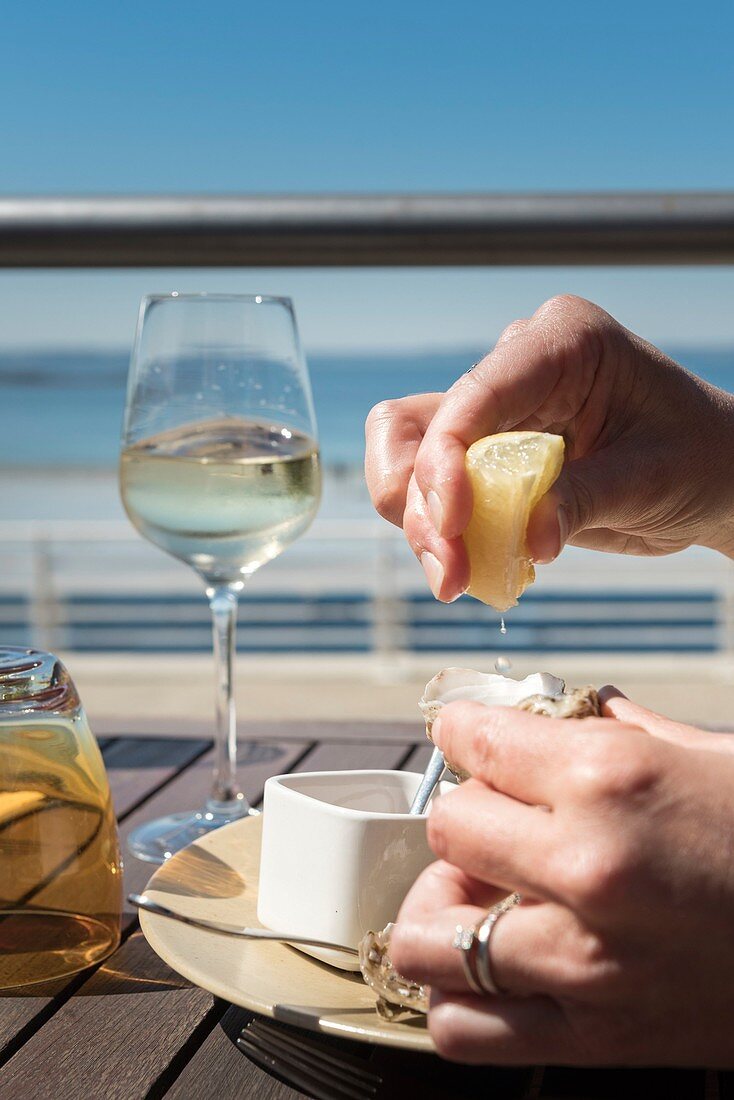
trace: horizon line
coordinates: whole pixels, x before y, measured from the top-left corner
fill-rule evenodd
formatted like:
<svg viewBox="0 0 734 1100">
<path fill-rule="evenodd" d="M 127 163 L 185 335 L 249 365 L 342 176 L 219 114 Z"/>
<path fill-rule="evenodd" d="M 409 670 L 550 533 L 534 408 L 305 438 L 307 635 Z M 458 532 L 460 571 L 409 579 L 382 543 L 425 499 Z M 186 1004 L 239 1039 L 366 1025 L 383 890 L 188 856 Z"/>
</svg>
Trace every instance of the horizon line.
<svg viewBox="0 0 734 1100">
<path fill-rule="evenodd" d="M 471 356 L 478 353 L 478 346 L 470 344 L 422 345 L 401 345 L 388 346 L 318 347 L 304 349 L 306 358 L 314 356 L 334 357 L 345 356 L 355 357 L 376 355 L 401 356 L 458 354 Z M 52 352 L 73 353 L 88 355 L 103 354 L 130 355 L 131 347 L 120 345 L 63 344 L 29 344 L 0 346 L 0 357 L 19 354 L 36 354 Z M 698 341 L 691 339 L 656 339 L 649 342 L 657 345 L 682 350 L 734 351 L 734 336 L 726 341 Z M 491 353 L 492 347 L 484 355 Z"/>
</svg>

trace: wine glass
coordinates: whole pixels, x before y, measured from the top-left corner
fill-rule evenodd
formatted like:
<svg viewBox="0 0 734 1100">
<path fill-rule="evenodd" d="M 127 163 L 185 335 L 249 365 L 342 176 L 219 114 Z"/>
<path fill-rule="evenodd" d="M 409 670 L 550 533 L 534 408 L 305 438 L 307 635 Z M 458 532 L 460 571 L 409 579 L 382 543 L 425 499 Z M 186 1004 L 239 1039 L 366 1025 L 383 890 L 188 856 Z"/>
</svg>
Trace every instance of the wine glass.
<svg viewBox="0 0 734 1100">
<path fill-rule="evenodd" d="M 212 613 L 217 686 L 214 782 L 211 794 L 202 809 L 161 818 L 139 827 L 129 838 L 130 851 L 142 859 L 159 864 L 201 835 L 252 812 L 236 780 L 237 746 L 233 683 L 238 596 L 249 577 L 308 529 L 320 501 L 321 480 L 316 426 L 306 362 L 301 351 L 291 300 L 263 295 L 175 294 L 147 296 L 142 300 L 130 369 L 120 465 L 120 491 L 129 519 L 146 538 L 190 566 L 202 577 Z"/>
</svg>

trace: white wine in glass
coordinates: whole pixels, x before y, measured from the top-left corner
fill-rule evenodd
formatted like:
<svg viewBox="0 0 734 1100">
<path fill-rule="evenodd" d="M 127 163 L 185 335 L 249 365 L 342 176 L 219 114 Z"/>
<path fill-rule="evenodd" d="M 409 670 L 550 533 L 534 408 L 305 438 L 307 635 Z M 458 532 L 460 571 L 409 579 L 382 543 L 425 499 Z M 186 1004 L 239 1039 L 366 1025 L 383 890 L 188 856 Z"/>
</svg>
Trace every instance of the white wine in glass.
<svg viewBox="0 0 734 1100">
<path fill-rule="evenodd" d="M 217 664 L 217 719 L 214 785 L 208 802 L 199 810 L 147 823 L 132 834 L 128 844 L 137 857 L 160 863 L 200 835 L 249 812 L 249 806 L 236 781 L 237 740 L 232 680 L 238 595 L 247 579 L 263 564 L 277 556 L 309 527 L 319 505 L 321 481 L 317 435 L 306 365 L 300 350 L 292 304 L 286 299 L 258 296 L 172 294 L 143 299 L 132 359 L 120 465 L 120 484 L 123 503 L 132 522 L 147 539 L 194 568 L 202 577 L 213 615 L 215 660 Z"/>
</svg>

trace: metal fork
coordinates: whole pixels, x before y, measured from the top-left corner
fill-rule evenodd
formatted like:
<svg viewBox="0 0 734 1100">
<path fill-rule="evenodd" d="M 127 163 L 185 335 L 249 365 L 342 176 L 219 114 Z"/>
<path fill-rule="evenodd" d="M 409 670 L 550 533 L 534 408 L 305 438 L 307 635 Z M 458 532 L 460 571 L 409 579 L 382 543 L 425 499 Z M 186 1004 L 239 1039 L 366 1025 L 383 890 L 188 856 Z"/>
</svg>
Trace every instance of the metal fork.
<svg viewBox="0 0 734 1100">
<path fill-rule="evenodd" d="M 236 1045 L 261 1068 L 275 1073 L 316 1100 L 373 1100 L 382 1083 L 382 1077 L 366 1069 L 362 1060 L 329 1048 L 282 1025 L 254 1017 L 242 1031 Z"/>
</svg>

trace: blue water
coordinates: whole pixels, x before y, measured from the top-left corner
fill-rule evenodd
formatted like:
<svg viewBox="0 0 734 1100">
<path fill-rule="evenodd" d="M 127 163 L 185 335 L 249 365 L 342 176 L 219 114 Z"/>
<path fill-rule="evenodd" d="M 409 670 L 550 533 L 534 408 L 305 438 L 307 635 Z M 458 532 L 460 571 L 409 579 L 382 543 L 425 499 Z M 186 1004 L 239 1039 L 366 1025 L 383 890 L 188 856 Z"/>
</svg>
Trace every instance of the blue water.
<svg viewBox="0 0 734 1100">
<path fill-rule="evenodd" d="M 47 352 L 0 353 L 0 465 L 31 467 L 114 467 L 117 460 L 126 381 L 127 354 L 114 352 Z M 354 466 L 362 463 L 364 419 L 376 401 L 418 392 L 445 389 L 479 357 L 470 348 L 440 353 L 397 355 L 310 356 L 309 362 L 324 460 L 327 466 Z M 726 390 L 734 390 L 734 350 L 672 349 L 665 350 L 695 373 Z"/>
</svg>

